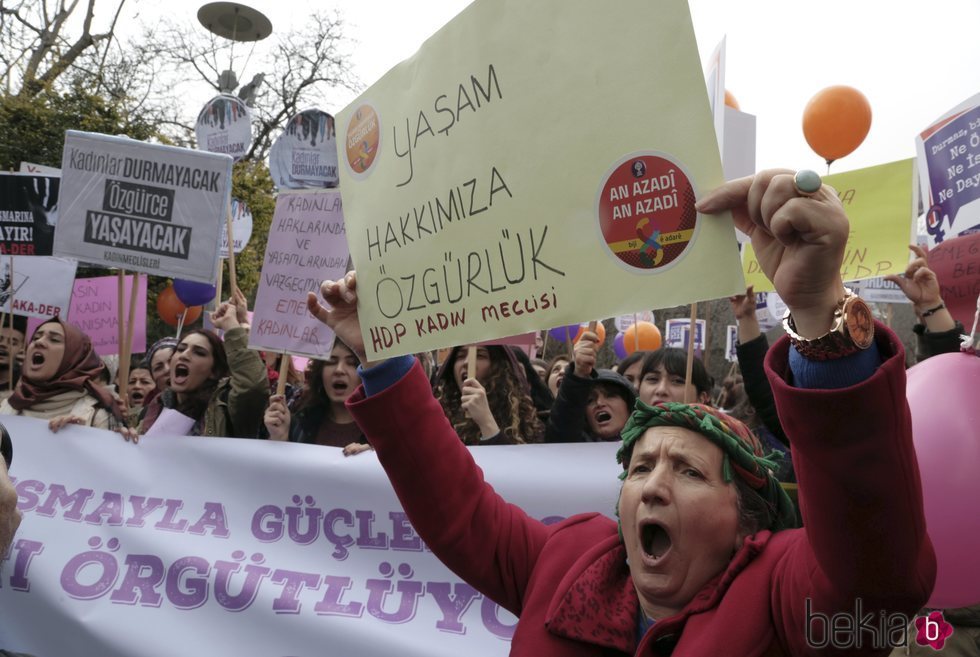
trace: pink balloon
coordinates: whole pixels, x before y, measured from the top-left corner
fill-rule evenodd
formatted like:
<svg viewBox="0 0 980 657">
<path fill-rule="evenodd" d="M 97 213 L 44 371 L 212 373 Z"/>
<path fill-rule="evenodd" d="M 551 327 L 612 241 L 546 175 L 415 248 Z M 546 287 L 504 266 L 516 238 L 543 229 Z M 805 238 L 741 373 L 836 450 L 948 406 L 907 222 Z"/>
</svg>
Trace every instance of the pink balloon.
<svg viewBox="0 0 980 657">
<path fill-rule="evenodd" d="M 927 529 L 937 556 L 937 576 L 934 590 L 926 606 L 934 608 L 957 608 L 980 603 L 980 571 L 975 562 L 980 550 L 980 524 L 977 520 L 977 504 L 980 499 L 980 370 L 980 358 L 966 353 L 948 353 L 929 358 L 908 370 L 907 398 L 911 412 L 914 444 L 920 469 Z"/>
</svg>

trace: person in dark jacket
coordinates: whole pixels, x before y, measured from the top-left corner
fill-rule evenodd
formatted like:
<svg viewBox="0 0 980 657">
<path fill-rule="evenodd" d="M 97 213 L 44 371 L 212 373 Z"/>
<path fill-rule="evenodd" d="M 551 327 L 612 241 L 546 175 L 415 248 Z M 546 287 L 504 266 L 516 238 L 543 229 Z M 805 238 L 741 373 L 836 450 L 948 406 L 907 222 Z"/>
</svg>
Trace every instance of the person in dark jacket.
<svg viewBox="0 0 980 657">
<path fill-rule="evenodd" d="M 567 442 L 587 442 L 620 440 L 620 434 L 635 404 L 636 392 L 625 377 L 611 370 L 594 368 L 599 337 L 595 333 L 586 331 L 574 346 L 574 360 L 567 367 L 546 425 L 545 441 L 550 443 Z"/>
</svg>

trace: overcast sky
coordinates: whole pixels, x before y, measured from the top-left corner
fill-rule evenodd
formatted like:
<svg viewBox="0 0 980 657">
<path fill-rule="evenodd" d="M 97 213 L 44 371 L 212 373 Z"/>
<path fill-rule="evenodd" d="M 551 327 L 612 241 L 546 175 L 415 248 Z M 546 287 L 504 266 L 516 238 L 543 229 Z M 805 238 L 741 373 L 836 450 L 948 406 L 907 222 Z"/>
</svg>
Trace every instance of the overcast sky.
<svg viewBox="0 0 980 657">
<path fill-rule="evenodd" d="M 824 0 L 805 2 L 786 0 L 689 0 L 702 61 L 706 60 L 720 40 L 727 36 L 726 87 L 736 96 L 742 110 L 757 116 L 757 167 L 810 167 L 822 172 L 826 166 L 807 146 L 800 127 L 805 103 L 819 90 L 832 84 L 847 84 L 859 89 L 869 98 L 873 114 L 872 129 L 859 150 L 834 164 L 833 171 L 845 171 L 915 156 L 914 136 L 948 109 L 980 91 L 980 0 L 933 0 L 927 3 L 908 0 Z M 336 0 L 317 4 L 328 9 L 336 8 L 346 19 L 348 36 L 355 41 L 353 65 L 364 86 L 368 86 L 393 66 L 413 54 L 424 41 L 469 4 L 469 0 Z M 314 4 L 308 0 L 249 0 L 244 3 L 265 12 L 277 30 L 303 18 L 299 7 Z M 203 2 L 199 0 L 173 0 L 165 5 L 168 13 L 185 11 L 192 19 Z M 151 16 L 162 5 L 154 0 L 132 0 L 126 11 Z M 335 113 L 353 99 L 353 94 L 341 94 L 325 109 Z"/>
</svg>

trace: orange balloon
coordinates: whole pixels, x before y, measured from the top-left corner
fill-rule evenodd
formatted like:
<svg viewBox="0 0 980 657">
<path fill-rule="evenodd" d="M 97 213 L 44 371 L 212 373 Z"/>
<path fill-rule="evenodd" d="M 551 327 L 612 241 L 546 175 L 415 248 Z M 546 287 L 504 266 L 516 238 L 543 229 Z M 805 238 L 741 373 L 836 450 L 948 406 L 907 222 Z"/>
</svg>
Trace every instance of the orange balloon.
<svg viewBox="0 0 980 657">
<path fill-rule="evenodd" d="M 736 98 L 731 92 L 726 89 L 725 92 L 725 105 L 732 108 L 736 110 L 740 110 L 740 106 Z"/>
<path fill-rule="evenodd" d="M 169 325 L 174 327 L 178 326 L 181 314 L 186 311 L 186 315 L 184 319 L 184 324 L 187 325 L 192 323 L 200 317 L 202 312 L 202 306 L 197 306 L 187 307 L 179 300 L 172 284 L 159 293 L 157 300 L 157 310 L 161 320 Z"/>
<path fill-rule="evenodd" d="M 597 323 L 596 333 L 598 337 L 598 344 L 600 345 L 604 344 L 606 336 L 606 331 L 604 326 L 601 321 Z M 580 327 L 572 342 L 576 344 L 581 337 L 588 328 L 588 324 L 580 326 Z"/>
<path fill-rule="evenodd" d="M 662 336 L 655 324 L 645 321 L 639 321 L 626 329 L 624 333 L 623 345 L 627 354 L 631 354 L 638 350 L 643 351 L 654 351 L 660 348 L 662 344 Z"/>
<path fill-rule="evenodd" d="M 830 163 L 853 152 L 864 140 L 870 130 L 872 115 L 870 104 L 865 96 L 858 90 L 848 86 L 839 85 L 826 88 L 817 93 L 808 103 L 803 112 L 803 130 L 806 140 L 814 152 Z"/>
</svg>

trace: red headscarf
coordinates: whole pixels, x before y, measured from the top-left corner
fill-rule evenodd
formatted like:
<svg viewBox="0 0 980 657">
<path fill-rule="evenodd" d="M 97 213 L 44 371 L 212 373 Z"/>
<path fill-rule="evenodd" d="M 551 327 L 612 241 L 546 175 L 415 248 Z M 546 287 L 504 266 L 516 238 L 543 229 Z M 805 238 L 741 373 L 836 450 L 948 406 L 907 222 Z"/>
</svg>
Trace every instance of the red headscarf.
<svg viewBox="0 0 980 657">
<path fill-rule="evenodd" d="M 97 399 L 100 406 L 112 412 L 117 418 L 122 418 L 110 392 L 96 382 L 105 367 L 100 357 L 95 353 L 89 337 L 77 328 L 62 321 L 56 316 L 40 325 L 56 322 L 62 327 L 65 337 L 65 348 L 61 363 L 51 379 L 44 382 L 30 382 L 23 374 L 8 401 L 16 410 L 24 410 L 63 392 L 84 390 Z"/>
</svg>

